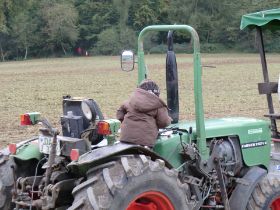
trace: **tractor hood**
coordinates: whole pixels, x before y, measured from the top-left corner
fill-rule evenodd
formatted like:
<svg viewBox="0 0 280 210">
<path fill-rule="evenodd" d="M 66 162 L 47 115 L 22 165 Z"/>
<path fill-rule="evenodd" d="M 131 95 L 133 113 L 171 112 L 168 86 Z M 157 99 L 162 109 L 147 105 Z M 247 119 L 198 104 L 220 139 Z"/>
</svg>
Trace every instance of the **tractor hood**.
<svg viewBox="0 0 280 210">
<path fill-rule="evenodd" d="M 235 117 L 231 118 L 227 118 L 213 119 L 205 120 L 206 139 L 210 139 L 222 137 L 233 136 L 237 136 L 240 142 L 241 149 L 244 161 L 247 166 L 251 166 L 260 164 L 267 167 L 269 163 L 269 158 L 271 138 L 270 135 L 269 122 L 267 121 L 257 119 L 241 117 Z M 178 134 L 171 134 L 168 136 L 160 136 L 155 146 L 155 151 L 162 155 L 168 154 L 165 158 L 166 160 L 171 162 L 174 165 L 178 167 L 180 162 L 173 161 L 175 153 L 172 150 L 172 146 L 176 150 L 178 150 L 180 142 Z M 173 124 L 172 127 L 178 127 L 181 129 L 190 130 L 188 129 L 192 128 L 192 133 L 189 138 L 193 140 L 197 140 L 199 145 L 199 141 L 197 138 L 197 131 L 195 122 L 184 121 L 177 124 Z M 264 154 L 262 159 L 257 158 L 259 154 Z M 187 134 L 184 134 L 182 138 L 187 139 Z M 176 159 L 180 158 L 178 156 Z"/>
<path fill-rule="evenodd" d="M 267 121 L 262 120 L 258 119 L 241 117 L 234 117 L 232 118 L 225 118 L 213 119 L 205 120 L 206 139 L 207 138 L 212 138 L 220 136 L 238 135 L 241 136 L 258 134 L 264 133 L 269 131 L 269 122 Z M 179 124 L 178 123 L 179 127 L 183 126 L 185 127 L 189 125 L 193 128 L 193 132 L 195 135 L 196 131 L 195 122 L 183 122 Z M 260 129 L 258 130 L 253 130 L 255 129 Z M 256 138 L 255 136 L 252 138 Z"/>
<path fill-rule="evenodd" d="M 265 28 L 274 29 L 280 29 L 280 8 L 276 9 L 269 10 L 253 13 L 247 14 L 242 16 L 240 28 L 242 30 L 247 27 L 255 27 L 257 26 Z"/>
</svg>

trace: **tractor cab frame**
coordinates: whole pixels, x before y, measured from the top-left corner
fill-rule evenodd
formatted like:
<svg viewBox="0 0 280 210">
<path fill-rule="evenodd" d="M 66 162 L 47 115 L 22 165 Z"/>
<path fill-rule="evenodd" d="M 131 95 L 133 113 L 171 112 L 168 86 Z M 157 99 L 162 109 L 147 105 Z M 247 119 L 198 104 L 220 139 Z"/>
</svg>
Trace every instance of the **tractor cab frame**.
<svg viewBox="0 0 280 210">
<path fill-rule="evenodd" d="M 275 143 L 280 142 L 280 134 L 277 127 L 277 122 L 280 118 L 280 113 L 275 113 L 273 102 L 272 94 L 277 93 L 279 94 L 279 86 L 278 82 L 270 82 L 267 64 L 265 49 L 263 35 L 265 30 L 270 30 L 272 31 L 280 29 L 280 8 L 276 9 L 268 10 L 254 13 L 247 14 L 242 16 L 240 28 L 242 30 L 246 28 L 256 29 L 257 37 L 256 35 L 260 57 L 262 66 L 262 70 L 264 82 L 262 83 L 258 83 L 259 94 L 266 94 L 267 102 L 269 113 L 263 116 L 270 118 L 271 123 L 271 127 L 272 137 Z"/>
</svg>

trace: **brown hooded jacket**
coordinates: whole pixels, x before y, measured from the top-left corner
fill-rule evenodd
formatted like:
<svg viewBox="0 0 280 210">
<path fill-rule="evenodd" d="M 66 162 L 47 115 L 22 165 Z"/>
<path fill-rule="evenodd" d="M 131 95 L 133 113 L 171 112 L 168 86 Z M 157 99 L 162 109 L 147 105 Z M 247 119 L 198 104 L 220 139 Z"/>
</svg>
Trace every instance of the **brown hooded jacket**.
<svg viewBox="0 0 280 210">
<path fill-rule="evenodd" d="M 163 128 L 167 126 L 171 123 L 171 119 L 168 115 L 167 105 L 157 96 L 143 89 L 137 88 L 132 95 L 130 99 L 123 104 L 117 111 L 117 118 L 122 122 L 121 129 L 121 136 L 120 141 L 137 144 L 150 147 L 154 146 L 158 133 L 158 128 Z"/>
</svg>

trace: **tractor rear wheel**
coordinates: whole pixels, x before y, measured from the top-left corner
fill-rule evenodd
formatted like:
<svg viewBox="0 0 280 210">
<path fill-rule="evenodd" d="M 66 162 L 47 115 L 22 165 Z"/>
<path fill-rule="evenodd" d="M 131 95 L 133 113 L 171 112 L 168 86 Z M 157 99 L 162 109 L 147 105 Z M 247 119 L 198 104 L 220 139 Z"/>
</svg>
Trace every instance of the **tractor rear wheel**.
<svg viewBox="0 0 280 210">
<path fill-rule="evenodd" d="M 12 206 L 12 192 L 11 192 L 13 185 L 14 181 L 13 179 L 13 175 L 11 167 L 12 166 L 14 165 L 14 161 L 12 159 L 8 159 L 8 157 L 0 153 L 0 210 L 6 210 L 13 209 Z"/>
<path fill-rule="evenodd" d="M 94 169 L 88 173 L 88 180 L 75 187 L 73 191 L 74 199 L 73 205 L 67 210 L 75 210 L 79 209 L 92 210 L 162 210 L 171 210 L 190 209 L 190 192 L 189 185 L 183 184 L 178 180 L 177 173 L 175 170 L 171 170 L 165 167 L 164 161 L 160 160 L 151 161 L 149 157 L 142 155 L 136 156 L 131 155 L 127 156 L 122 156 L 113 161 L 100 166 Z"/>
<path fill-rule="evenodd" d="M 280 210 L 280 174 L 278 174 L 268 173 L 256 186 L 251 196 L 247 205 L 247 210 L 265 210 L 269 209 L 274 210 Z"/>
</svg>

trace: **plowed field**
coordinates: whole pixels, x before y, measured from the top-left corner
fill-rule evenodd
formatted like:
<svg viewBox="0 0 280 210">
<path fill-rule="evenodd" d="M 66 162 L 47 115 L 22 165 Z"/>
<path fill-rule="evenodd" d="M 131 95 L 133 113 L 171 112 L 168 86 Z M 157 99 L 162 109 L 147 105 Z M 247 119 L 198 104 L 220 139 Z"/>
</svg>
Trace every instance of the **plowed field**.
<svg viewBox="0 0 280 210">
<path fill-rule="evenodd" d="M 114 118 L 116 109 L 130 94 L 136 86 L 137 76 L 137 69 L 131 72 L 124 72 L 120 71 L 119 57 L 87 57 L 77 58 L 43 59 L 0 63 L 0 145 L 4 146 L 11 142 L 16 142 L 37 135 L 39 126 L 23 127 L 19 125 L 19 115 L 26 112 L 38 111 L 50 120 L 55 126 L 60 127 L 60 118 L 62 111 L 62 96 L 69 94 L 73 96 L 83 96 L 95 99 L 99 104 L 104 114 L 109 118 Z M 209 55 L 202 55 L 202 65 L 211 67 L 203 67 L 203 89 L 205 117 L 244 116 L 263 118 L 263 114 L 267 113 L 266 97 L 258 94 L 257 83 L 263 81 L 260 62 L 258 54 L 219 54 Z M 181 119 L 194 119 L 193 78 L 192 55 L 177 55 L 179 74 L 180 113 Z M 150 55 L 146 59 L 149 71 L 149 77 L 160 83 L 162 98 L 166 100 L 165 85 L 165 55 Z M 267 55 L 271 81 L 278 81 L 280 70 L 280 55 Z M 280 106 L 277 96 L 275 96 L 275 110 L 279 110 Z"/>
</svg>

